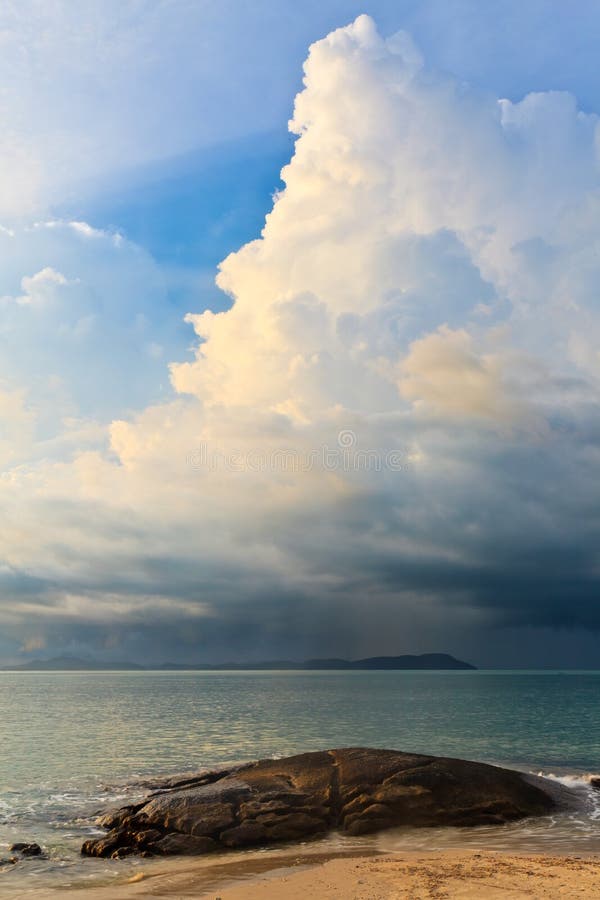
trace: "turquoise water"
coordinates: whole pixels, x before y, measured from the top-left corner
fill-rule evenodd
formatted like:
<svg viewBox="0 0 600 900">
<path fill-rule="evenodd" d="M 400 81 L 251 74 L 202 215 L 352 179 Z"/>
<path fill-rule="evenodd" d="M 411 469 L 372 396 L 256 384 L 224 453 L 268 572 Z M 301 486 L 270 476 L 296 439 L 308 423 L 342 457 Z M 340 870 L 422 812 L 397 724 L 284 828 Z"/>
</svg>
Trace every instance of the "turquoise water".
<svg viewBox="0 0 600 900">
<path fill-rule="evenodd" d="M 145 778 L 257 757 L 286 755 L 305 750 L 339 746 L 367 745 L 474 759 L 552 775 L 584 787 L 588 774 L 600 772 L 600 672 L 477 672 L 250 672 L 0 673 L 0 858 L 9 842 L 32 839 L 46 845 L 51 859 L 0 870 L 0 892 L 14 889 L 14 884 L 38 886 L 46 880 L 104 877 L 114 870 L 114 864 L 77 858 L 81 839 L 94 831 L 93 816 L 101 808 L 143 793 Z M 586 805 L 577 819 L 544 821 L 502 829 L 477 829 L 467 840 L 502 846 L 513 841 L 578 850 L 600 849 L 600 824 L 592 792 L 586 789 Z M 379 838 L 379 846 L 423 846 L 465 838 L 453 832 L 399 833 Z"/>
</svg>

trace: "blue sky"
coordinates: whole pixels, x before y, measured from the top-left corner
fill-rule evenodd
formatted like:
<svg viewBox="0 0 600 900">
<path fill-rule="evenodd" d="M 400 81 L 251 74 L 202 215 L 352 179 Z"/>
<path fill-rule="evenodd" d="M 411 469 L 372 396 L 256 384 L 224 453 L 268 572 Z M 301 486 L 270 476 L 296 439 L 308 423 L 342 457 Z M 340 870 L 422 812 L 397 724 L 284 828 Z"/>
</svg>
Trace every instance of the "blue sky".
<svg viewBox="0 0 600 900">
<path fill-rule="evenodd" d="M 3 136 L 0 142 L 0 508 L 0 660 L 67 652 L 112 658 L 211 659 L 445 650 L 488 664 L 592 664 L 598 653 L 596 484 L 599 387 L 598 235 L 600 75 L 596 65 L 600 10 L 594 2 L 437 0 L 220 3 L 204 0 L 26 1 L 0 10 Z M 311 457 L 345 441 L 380 461 L 401 454 L 399 469 L 281 472 L 272 460 L 279 452 Z M 207 450 L 220 462 L 207 472 L 196 464 Z"/>
<path fill-rule="evenodd" d="M 186 266 L 214 268 L 225 255 L 256 235 L 271 204 L 271 193 L 280 186 L 279 171 L 290 156 L 292 141 L 286 129 L 295 94 L 301 86 L 301 68 L 309 44 L 365 11 L 375 18 L 383 35 L 407 29 L 432 67 L 501 97 L 518 100 L 531 91 L 562 90 L 574 93 L 582 110 L 596 111 L 600 106 L 600 80 L 596 65 L 599 12 L 595 2 L 575 2 L 567 9 L 561 0 L 501 0 L 492 6 L 473 0 L 415 0 L 352 3 L 348 1 L 309 3 L 264 2 L 245 7 L 239 3 L 154 3 L 149 6 L 180 23 L 171 43 L 154 46 L 154 77 L 166 76 L 158 106 L 166 121 L 150 123 L 162 134 L 172 132 L 172 145 L 182 151 L 169 156 L 162 140 L 144 145 L 145 165 L 128 165 L 127 159 L 99 183 L 95 180 L 55 208 L 65 217 L 82 218 L 98 227 L 117 227 L 159 259 Z M 140 118 L 146 114 L 158 85 L 150 81 L 140 89 Z M 143 33 L 145 26 L 143 5 L 134 24 Z M 196 62 L 199 53 L 209 58 L 202 67 Z M 135 70 L 136 60 L 132 58 L 127 69 Z M 106 21 L 112 19 L 107 3 Z"/>
<path fill-rule="evenodd" d="M 309 44 L 363 12 L 373 16 L 384 35 L 407 29 L 432 67 L 495 95 L 517 101 L 532 91 L 559 90 L 573 92 L 582 110 L 600 110 L 600 80 L 595 62 L 600 14 L 594 1 L 580 0 L 566 8 L 562 0 L 501 0 L 492 6 L 473 0 L 381 0 L 373 2 L 263 2 L 247 7 L 239 3 L 174 3 L 132 4 L 127 26 L 140 43 L 152 42 L 151 78 L 135 86 L 139 107 L 133 110 L 132 163 L 126 157 L 107 173 L 92 173 L 88 182 L 67 189 L 68 201 L 58 199 L 51 207 L 60 217 L 85 220 L 97 228 L 119 230 L 172 272 L 168 300 L 181 313 L 204 306 L 218 308 L 228 301 L 213 285 L 215 267 L 228 254 L 259 234 L 275 190 L 281 187 L 279 173 L 294 149 L 287 125 L 296 92 L 300 89 L 302 64 Z M 105 99 L 108 129 L 112 112 L 118 111 L 117 129 L 123 113 L 109 92 Z M 157 108 L 165 118 L 145 121 L 158 92 Z M 103 20 L 107 31 L 118 8 L 107 5 Z M 124 66 L 126 79 L 135 78 L 136 56 Z M 185 352 L 189 335 L 180 329 L 180 352 Z M 171 21 L 160 40 L 159 25 Z M 83 6 L 83 19 L 89 18 L 89 8 Z"/>
<path fill-rule="evenodd" d="M 97 72 L 97 88 L 108 134 L 112 127 L 123 130 L 128 146 L 122 158 L 104 173 L 102 163 L 84 180 L 67 186 L 49 208 L 61 218 L 83 220 L 100 229 L 116 230 L 147 251 L 168 273 L 167 301 L 177 315 L 203 308 L 224 308 L 230 301 L 213 285 L 217 263 L 259 234 L 275 193 L 281 186 L 279 173 L 293 151 L 293 138 L 287 128 L 308 44 L 364 12 L 374 17 L 383 35 L 403 29 L 411 34 L 431 67 L 497 96 L 517 101 L 532 91 L 563 90 L 572 92 L 583 110 L 600 110 L 600 77 L 596 73 L 596 41 L 600 15 L 594 2 L 576 2 L 567 10 L 560 0 L 501 1 L 491 6 L 474 0 L 411 0 L 388 2 L 263 2 L 247 7 L 237 2 L 219 4 L 176 1 L 106 5 L 103 14 L 91 3 L 72 18 L 64 13 L 70 33 L 76 33 L 94 10 L 99 34 L 107 41 L 113 28 L 122 32 L 124 46 L 150 46 L 149 59 L 121 58 L 122 77 L 131 83 L 122 101 L 118 96 L 123 84 L 115 78 L 103 95 L 103 73 Z M 179 356 L 187 353 L 190 330 L 180 323 L 174 345 Z M 58 99 L 69 116 L 70 86 L 59 91 Z M 130 135 L 122 117 L 132 116 Z"/>
</svg>

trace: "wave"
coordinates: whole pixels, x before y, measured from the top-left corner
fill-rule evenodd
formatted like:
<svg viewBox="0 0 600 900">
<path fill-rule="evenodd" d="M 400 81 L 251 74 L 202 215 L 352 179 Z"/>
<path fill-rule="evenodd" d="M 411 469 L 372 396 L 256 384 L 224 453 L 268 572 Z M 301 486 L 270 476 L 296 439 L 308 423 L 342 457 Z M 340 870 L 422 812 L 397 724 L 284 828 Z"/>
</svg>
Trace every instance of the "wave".
<svg viewBox="0 0 600 900">
<path fill-rule="evenodd" d="M 550 772 L 538 771 L 537 775 L 566 787 L 580 797 L 587 816 L 593 822 L 600 822 L 600 773 L 583 773 L 571 774 L 567 773 L 557 774 Z"/>
</svg>

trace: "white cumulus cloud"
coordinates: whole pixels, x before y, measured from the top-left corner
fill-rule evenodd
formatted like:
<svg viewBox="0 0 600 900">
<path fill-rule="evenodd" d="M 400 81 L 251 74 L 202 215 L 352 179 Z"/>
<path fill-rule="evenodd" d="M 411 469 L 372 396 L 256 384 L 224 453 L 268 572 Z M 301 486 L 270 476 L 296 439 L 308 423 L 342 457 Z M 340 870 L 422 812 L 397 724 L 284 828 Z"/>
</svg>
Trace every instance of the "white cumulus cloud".
<svg viewBox="0 0 600 900">
<path fill-rule="evenodd" d="M 53 586 L 45 602 L 60 609 L 61 629 L 82 627 L 88 604 L 121 597 L 151 646 L 176 646 L 179 621 L 194 635 L 195 648 L 240 645 L 263 629 L 258 647 L 309 647 L 328 639 L 330 652 L 354 642 L 363 651 L 392 651 L 400 638 L 394 624 L 408 619 L 413 641 L 432 642 L 494 618 L 529 625 L 600 625 L 593 603 L 598 517 L 581 512 L 597 504 L 598 465 L 598 309 L 600 219 L 597 116 L 580 112 L 573 97 L 555 92 L 531 94 L 518 103 L 492 97 L 430 70 L 406 33 L 384 40 L 370 18 L 363 16 L 311 46 L 290 127 L 297 136 L 294 156 L 281 174 L 285 183 L 260 236 L 222 262 L 217 282 L 234 301 L 229 311 L 188 315 L 197 337 L 193 360 L 171 362 L 174 398 L 112 422 L 110 450 L 80 453 L 74 461 L 13 470 L 0 487 L 0 502 L 9 511 L 21 497 L 20 520 L 32 536 L 26 547 L 10 523 L 0 526 L 4 560 L 11 571 Z M 66 259 L 46 260 L 37 277 L 55 291 L 80 290 L 86 276 Z M 171 596 L 174 622 L 167 627 L 156 611 Z M 57 601 L 56 584 L 86 602 Z M 273 461 L 279 452 L 300 462 L 287 467 Z M 335 636 L 323 625 L 346 614 Z M 161 603 L 126 601 L 153 593 Z M 147 356 L 156 362 L 162 355 L 147 342 Z M 26 580 L 24 596 L 39 589 Z M 97 312 L 86 302 L 81 315 Z"/>
</svg>

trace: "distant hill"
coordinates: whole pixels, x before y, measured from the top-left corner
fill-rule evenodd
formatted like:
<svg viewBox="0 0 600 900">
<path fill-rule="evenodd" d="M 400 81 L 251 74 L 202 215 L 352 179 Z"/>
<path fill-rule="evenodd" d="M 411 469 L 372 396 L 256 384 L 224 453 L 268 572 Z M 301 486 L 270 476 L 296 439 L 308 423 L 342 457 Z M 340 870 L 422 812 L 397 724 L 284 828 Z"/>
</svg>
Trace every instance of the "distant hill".
<svg viewBox="0 0 600 900">
<path fill-rule="evenodd" d="M 272 670 L 475 670 L 475 666 L 444 653 L 428 653 L 430 654 L 374 657 L 357 660 L 333 659 L 313 659 L 300 662 L 285 660 L 266 661 L 255 663 L 225 663 L 216 665 L 167 663 L 153 667 L 146 667 L 132 663 L 106 663 L 64 656 L 46 660 L 32 660 L 28 662 L 3 668 L 12 671 L 106 671 L 155 669 L 173 671 L 225 671 Z"/>
<path fill-rule="evenodd" d="M 477 667 L 457 659 L 448 654 L 438 653 L 429 654 L 373 657 L 354 661 L 338 660 L 310 660 L 305 664 L 306 668 L 321 669 L 391 670 L 405 669 L 410 670 L 429 670 L 433 669 L 452 670 L 473 670 Z"/>
<path fill-rule="evenodd" d="M 188 665 L 166 664 L 160 667 L 165 669 L 210 670 L 372 670 L 475 670 L 475 666 L 457 659 L 448 654 L 433 653 L 429 654 L 373 657 L 357 660 L 350 660 L 334 658 L 324 659 L 312 659 L 300 662 L 285 660 L 270 661 L 253 663 L 210 665 Z"/>
<path fill-rule="evenodd" d="M 134 663 L 124 662 L 107 663 L 67 656 L 63 656 L 44 660 L 32 660 L 28 662 L 7 667 L 3 667 L 3 670 L 18 671 L 94 671 L 127 670 L 144 670 L 143 666 Z"/>
</svg>

